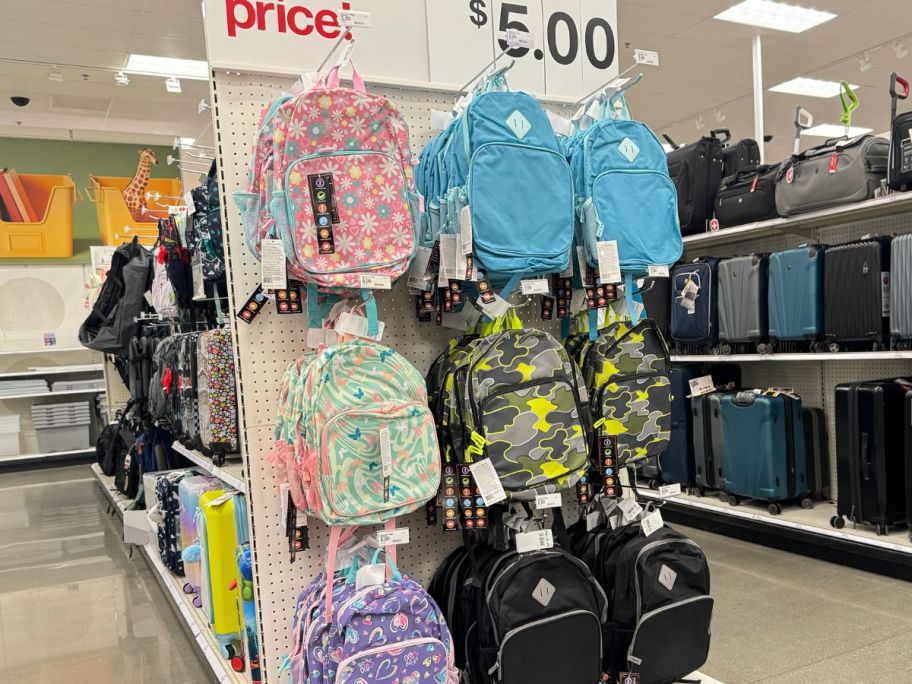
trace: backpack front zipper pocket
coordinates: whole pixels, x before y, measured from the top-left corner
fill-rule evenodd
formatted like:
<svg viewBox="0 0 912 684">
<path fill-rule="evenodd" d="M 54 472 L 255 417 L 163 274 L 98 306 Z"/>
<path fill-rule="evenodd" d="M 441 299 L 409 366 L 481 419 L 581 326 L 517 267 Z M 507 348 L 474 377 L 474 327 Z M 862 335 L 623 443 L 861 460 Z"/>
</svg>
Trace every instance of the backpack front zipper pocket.
<svg viewBox="0 0 912 684">
<path fill-rule="evenodd" d="M 606 434 L 617 438 L 617 462 L 620 468 L 626 463 L 656 456 L 664 451 L 671 439 L 671 390 L 668 375 L 657 372 L 614 377 L 599 389 L 599 398 L 597 405 L 600 415 L 605 421 L 603 428 Z"/>
<path fill-rule="evenodd" d="M 497 663 L 491 671 L 494 681 L 510 684 L 517 682 L 559 682 L 563 684 L 592 684 L 598 681 L 601 671 L 602 638 L 599 618 L 594 613 L 584 610 L 576 610 L 534 621 L 511 630 L 505 635 L 498 651 Z"/>
<path fill-rule="evenodd" d="M 582 418 L 583 410 L 579 403 L 576 390 L 567 378 L 560 376 L 506 386 L 488 395 L 478 406 L 476 418 L 476 429 L 486 440 L 485 452 L 494 466 L 506 491 L 515 492 L 525 491 L 568 477 L 588 465 L 588 449 Z"/>
<path fill-rule="evenodd" d="M 406 683 L 437 682 L 443 681 L 439 675 L 447 673 L 448 657 L 446 648 L 440 640 L 433 638 L 418 638 L 395 643 L 391 643 L 361 651 L 341 661 L 336 672 L 335 680 L 336 684 L 359 684 L 363 682 L 381 682 L 385 681 Z"/>
<path fill-rule="evenodd" d="M 420 402 L 397 403 L 387 402 L 354 408 L 332 416 L 321 428 L 319 454 L 322 498 L 336 517 L 349 518 L 405 507 L 434 497 L 439 483 L 439 464 L 435 424 L 427 406 Z M 429 477 L 436 472 L 438 477 Z"/>
<path fill-rule="evenodd" d="M 642 681 L 648 682 L 677 680 L 702 666 L 707 659 L 710 643 L 712 614 L 714 602 L 712 598 L 704 595 L 691 597 L 666 605 L 642 615 L 636 627 L 627 654 L 629 671 L 639 673 Z"/>
</svg>

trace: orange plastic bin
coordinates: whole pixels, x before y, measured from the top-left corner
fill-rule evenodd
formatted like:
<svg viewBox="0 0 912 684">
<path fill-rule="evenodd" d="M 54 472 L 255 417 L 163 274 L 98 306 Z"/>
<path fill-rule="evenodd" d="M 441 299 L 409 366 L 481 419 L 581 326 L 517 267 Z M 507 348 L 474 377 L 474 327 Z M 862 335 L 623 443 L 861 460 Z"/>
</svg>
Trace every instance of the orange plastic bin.
<svg viewBox="0 0 912 684">
<path fill-rule="evenodd" d="M 12 222 L 0 221 L 0 258 L 61 258 L 72 257 L 74 252 L 74 225 L 73 210 L 75 199 L 75 184 L 69 176 L 60 175 L 17 174 L 32 206 L 43 218 L 38 222 Z"/>
<path fill-rule="evenodd" d="M 148 200 L 147 204 L 150 210 L 164 210 L 150 213 L 150 221 L 137 222 L 133 219 L 123 198 L 123 191 L 132 178 L 119 177 L 91 176 L 92 190 L 90 197 L 96 207 L 101 238 L 106 245 L 118 246 L 138 235 L 141 243 L 151 246 L 158 237 L 158 218 L 166 216 L 166 208 L 159 205 L 169 206 L 183 203 L 178 199 L 169 199 L 181 196 L 181 181 L 177 179 L 150 179 L 146 192 L 154 194 L 158 193 L 162 198 L 156 201 Z"/>
</svg>

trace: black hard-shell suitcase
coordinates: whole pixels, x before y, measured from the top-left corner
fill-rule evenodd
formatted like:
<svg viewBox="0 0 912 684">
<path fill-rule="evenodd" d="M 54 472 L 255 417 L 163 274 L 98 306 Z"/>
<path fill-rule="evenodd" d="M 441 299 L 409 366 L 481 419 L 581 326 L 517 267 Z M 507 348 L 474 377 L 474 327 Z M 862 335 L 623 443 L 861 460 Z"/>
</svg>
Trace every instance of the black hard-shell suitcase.
<svg viewBox="0 0 912 684">
<path fill-rule="evenodd" d="M 715 217 L 719 223 L 720 228 L 727 228 L 750 223 L 774 219 L 778 217 L 775 201 L 776 183 L 779 165 L 763 165 L 740 171 L 723 179 L 718 192 L 715 204 Z"/>
<path fill-rule="evenodd" d="M 768 281 L 769 257 L 765 254 L 755 254 L 748 256 L 725 259 L 719 262 L 718 273 L 718 327 L 722 354 L 755 352 L 764 353 L 770 351 L 766 341 L 769 335 L 768 318 Z"/>
<path fill-rule="evenodd" d="M 803 408 L 802 415 L 805 443 L 805 451 L 807 459 L 806 478 L 811 497 L 818 500 L 827 500 L 831 499 L 830 474 L 830 465 L 827 428 L 825 415 L 823 410 L 818 408 Z"/>
<path fill-rule="evenodd" d="M 833 351 L 838 351 L 839 347 L 857 347 L 879 349 L 888 344 L 889 337 L 890 293 L 890 237 L 875 237 L 867 240 L 830 247 L 827 252 L 824 279 L 825 333 Z"/>
<path fill-rule="evenodd" d="M 724 456 L 723 425 L 721 413 L 722 401 L 727 392 L 715 392 L 691 400 L 694 430 L 693 434 L 695 467 L 695 482 L 701 496 L 704 489 L 721 490 L 725 487 L 724 466 Z"/>
<path fill-rule="evenodd" d="M 904 385 L 905 392 L 904 399 L 905 437 L 904 441 L 905 453 L 905 482 L 906 514 L 907 526 L 912 519 L 912 385 Z M 912 526 L 910 526 L 909 537 L 912 541 Z"/>
<path fill-rule="evenodd" d="M 835 407 L 837 470 L 837 515 L 829 521 L 835 528 L 842 528 L 847 520 L 876 526 L 878 534 L 885 534 L 889 528 L 906 520 L 906 453 L 906 387 L 893 379 L 837 385 Z"/>
<path fill-rule="evenodd" d="M 668 153 L 667 157 L 669 174 L 673 181 L 677 192 L 679 221 L 682 234 L 687 235 L 705 232 L 708 219 L 712 216 L 716 196 L 723 173 L 723 150 L 721 141 L 714 137 L 704 137 L 695 143 L 679 147 Z"/>
<path fill-rule="evenodd" d="M 894 72 L 891 76 L 890 92 L 892 105 L 891 110 L 891 143 L 889 153 L 887 176 L 888 185 L 892 190 L 904 192 L 912 189 L 912 136 L 912 112 L 906 112 L 897 115 L 897 103 L 899 99 L 906 100 L 910 95 L 910 84 L 904 79 Z"/>
</svg>

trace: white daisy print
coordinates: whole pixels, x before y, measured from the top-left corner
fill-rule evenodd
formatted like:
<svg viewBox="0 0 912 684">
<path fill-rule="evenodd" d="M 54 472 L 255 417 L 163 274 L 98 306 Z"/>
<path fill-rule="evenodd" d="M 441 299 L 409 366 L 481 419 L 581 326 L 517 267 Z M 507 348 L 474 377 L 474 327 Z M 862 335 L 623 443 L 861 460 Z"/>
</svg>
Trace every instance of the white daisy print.
<svg viewBox="0 0 912 684">
<path fill-rule="evenodd" d="M 399 116 L 392 115 L 394 116 L 389 116 L 387 120 L 390 128 L 395 134 L 405 132 L 406 128 L 404 120 Z"/>
<path fill-rule="evenodd" d="M 357 134 L 362 134 L 365 130 L 366 124 L 365 120 L 361 117 L 357 117 L 350 120 L 349 125 L 350 131 Z"/>
<path fill-rule="evenodd" d="M 370 95 L 366 93 L 355 93 L 354 98 L 354 102 L 355 106 L 361 109 L 366 107 L 371 104 L 372 99 Z"/>
<path fill-rule="evenodd" d="M 379 192 L 381 200 L 387 202 L 391 202 L 396 198 L 397 194 L 396 188 L 391 185 L 387 184 L 382 186 Z"/>
<path fill-rule="evenodd" d="M 406 223 L 406 217 L 404 213 L 400 212 L 393 213 L 392 220 L 395 226 L 400 226 Z"/>
<path fill-rule="evenodd" d="M 345 135 L 344 131 L 340 128 L 336 128 L 332 133 L 331 136 L 334 142 L 341 142 Z"/>
<path fill-rule="evenodd" d="M 347 253 L 354 249 L 355 245 L 352 237 L 348 234 L 341 233 L 334 237 L 334 245 L 337 253 Z"/>
<path fill-rule="evenodd" d="M 411 241 L 412 237 L 411 233 L 403 227 L 397 227 L 392 234 L 392 239 L 394 244 L 401 247 L 408 245 Z"/>
<path fill-rule="evenodd" d="M 378 227 L 378 220 L 373 214 L 365 214 L 360 218 L 359 225 L 366 235 L 371 235 L 375 233 Z"/>
<path fill-rule="evenodd" d="M 387 176 L 394 176 L 400 172 L 400 164 L 396 159 L 388 157 L 384 157 L 381 162 L 382 173 Z"/>
<path fill-rule="evenodd" d="M 352 179 L 346 175 L 343 175 L 337 182 L 337 184 L 341 190 L 346 191 L 350 190 L 352 187 Z"/>
<path fill-rule="evenodd" d="M 369 196 L 364 200 L 364 204 L 368 210 L 373 210 L 376 205 L 376 200 L 373 196 Z"/>
</svg>

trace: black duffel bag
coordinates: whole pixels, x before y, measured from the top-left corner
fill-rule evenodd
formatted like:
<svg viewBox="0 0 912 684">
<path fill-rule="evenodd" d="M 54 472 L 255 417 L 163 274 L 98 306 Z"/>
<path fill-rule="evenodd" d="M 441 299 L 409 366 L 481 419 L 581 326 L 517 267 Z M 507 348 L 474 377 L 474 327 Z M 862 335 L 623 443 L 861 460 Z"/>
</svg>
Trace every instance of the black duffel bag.
<svg viewBox="0 0 912 684">
<path fill-rule="evenodd" d="M 776 183 L 780 165 L 761 165 L 751 169 L 743 170 L 722 180 L 715 203 L 715 216 L 721 228 L 725 228 L 777 218 L 778 214 L 776 207 Z"/>
</svg>

